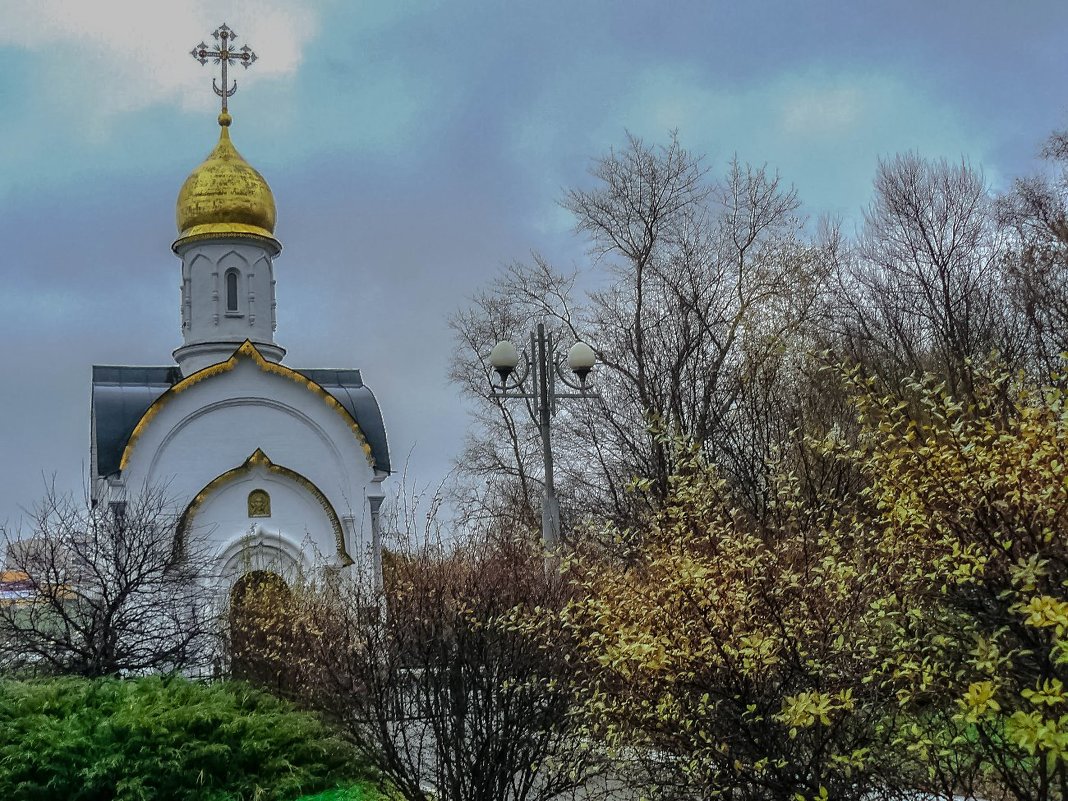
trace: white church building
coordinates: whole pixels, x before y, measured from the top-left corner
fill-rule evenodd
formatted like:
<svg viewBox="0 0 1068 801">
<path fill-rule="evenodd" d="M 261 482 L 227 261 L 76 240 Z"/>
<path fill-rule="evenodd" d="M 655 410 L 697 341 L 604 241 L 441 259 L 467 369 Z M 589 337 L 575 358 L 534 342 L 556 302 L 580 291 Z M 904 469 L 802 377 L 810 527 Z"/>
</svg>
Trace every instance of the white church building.
<svg viewBox="0 0 1068 801">
<path fill-rule="evenodd" d="M 218 143 L 207 159 L 188 176 L 177 197 L 177 237 L 171 248 L 180 261 L 180 315 L 182 340 L 170 363 L 159 366 L 93 366 L 91 408 L 91 469 L 93 501 L 116 504 L 148 487 L 160 488 L 184 510 L 179 528 L 206 536 L 217 554 L 217 578 L 228 584 L 249 568 L 282 572 L 321 565 L 343 568 L 362 558 L 381 576 L 379 511 L 391 462 L 380 405 L 357 369 L 305 369 L 284 364 L 285 349 L 275 341 L 276 317 L 275 262 L 282 248 L 275 236 L 276 204 L 266 180 L 240 156 L 230 139 L 231 117 L 224 102 Z"/>
</svg>

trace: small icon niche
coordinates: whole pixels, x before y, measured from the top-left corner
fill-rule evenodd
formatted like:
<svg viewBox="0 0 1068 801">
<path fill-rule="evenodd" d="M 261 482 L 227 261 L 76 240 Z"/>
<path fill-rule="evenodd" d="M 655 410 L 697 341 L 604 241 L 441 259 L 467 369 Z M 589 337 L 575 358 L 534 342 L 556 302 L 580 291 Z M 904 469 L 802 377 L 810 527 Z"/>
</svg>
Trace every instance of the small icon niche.
<svg viewBox="0 0 1068 801">
<path fill-rule="evenodd" d="M 269 495 L 265 490 L 259 489 L 255 489 L 250 492 L 247 499 L 248 517 L 253 518 L 266 518 L 271 517 L 271 500 Z"/>
</svg>

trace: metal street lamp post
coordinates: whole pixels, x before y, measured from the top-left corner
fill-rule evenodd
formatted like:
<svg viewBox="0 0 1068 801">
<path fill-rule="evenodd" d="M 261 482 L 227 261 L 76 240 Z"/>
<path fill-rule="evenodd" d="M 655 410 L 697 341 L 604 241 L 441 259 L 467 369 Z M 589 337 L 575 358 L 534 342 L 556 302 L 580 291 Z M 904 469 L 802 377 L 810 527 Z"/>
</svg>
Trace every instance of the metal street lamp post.
<svg viewBox="0 0 1068 801">
<path fill-rule="evenodd" d="M 560 541 L 560 527 L 559 506 L 555 493 L 550 428 L 551 417 L 555 414 L 557 399 L 589 399 L 598 397 L 597 392 L 588 388 L 585 382 L 597 359 L 590 345 L 580 341 L 572 346 L 565 357 L 558 355 L 552 334 L 546 332 L 543 323 L 539 323 L 535 331 L 530 333 L 530 350 L 521 355 L 512 342 L 505 340 L 496 343 L 489 356 L 490 364 L 499 376 L 500 383 L 496 384 L 491 380 L 491 397 L 533 400 L 532 418 L 539 428 L 543 449 L 545 494 L 542 509 L 542 536 L 545 547 L 550 551 L 555 550 Z M 557 392 L 556 387 L 557 378 L 572 391 Z M 563 369 L 565 363 L 576 378 L 577 382 L 567 376 Z M 522 361 L 521 374 L 514 373 Z M 526 382 L 529 377 L 532 383 L 529 391 Z"/>
</svg>

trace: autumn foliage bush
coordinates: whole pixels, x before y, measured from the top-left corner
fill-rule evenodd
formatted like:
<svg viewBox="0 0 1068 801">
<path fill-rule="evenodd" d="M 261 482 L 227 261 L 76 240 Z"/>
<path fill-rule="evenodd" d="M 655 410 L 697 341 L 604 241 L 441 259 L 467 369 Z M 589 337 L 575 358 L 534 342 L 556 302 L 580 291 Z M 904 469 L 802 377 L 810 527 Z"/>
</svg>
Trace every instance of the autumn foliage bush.
<svg viewBox="0 0 1068 801">
<path fill-rule="evenodd" d="M 853 454 L 871 480 L 865 498 L 872 511 L 870 548 L 894 571 L 878 610 L 893 649 L 886 658 L 897 704 L 910 713 L 899 730 L 899 740 L 934 789 L 1024 799 L 1068 799 L 1068 640 L 1068 394 L 1062 385 L 1035 388 L 1007 375 L 978 375 L 972 401 L 960 401 L 933 380 L 913 382 L 909 402 L 861 392 L 858 403 L 870 430 L 869 442 Z"/>
<path fill-rule="evenodd" d="M 483 539 L 447 550 L 431 548 L 392 560 L 382 591 L 356 581 L 295 589 L 277 618 L 275 596 L 261 610 L 274 621 L 259 645 L 299 700 L 328 714 L 406 799 L 425 801 L 428 774 L 442 799 L 551 799 L 582 784 L 594 751 L 615 757 L 626 781 L 660 799 L 727 798 L 735 801 L 914 798 L 917 791 L 1020 801 L 1068 800 L 1068 390 L 973 366 L 957 394 L 933 378 L 911 379 L 890 390 L 857 372 L 838 376 L 857 416 L 855 429 L 806 432 L 806 453 L 851 479 L 820 492 L 784 462 L 759 516 L 752 513 L 701 450 L 664 436 L 675 467 L 665 502 L 645 523 L 624 531 L 610 525 L 549 566 L 522 535 Z"/>
<path fill-rule="evenodd" d="M 880 670 L 879 631 L 872 618 L 883 589 L 881 565 L 856 559 L 838 514 L 815 515 L 800 502 L 788 481 L 779 490 L 779 504 L 791 507 L 784 526 L 759 529 L 732 505 L 724 483 L 696 452 L 688 452 L 673 480 L 668 504 L 644 533 L 629 558 L 616 565 L 578 557 L 568 571 L 583 592 L 561 615 L 561 625 L 573 636 L 592 733 L 631 759 L 644 762 L 654 786 L 708 799 L 729 792 L 732 798 L 848 797 L 881 788 L 888 764 L 879 759 L 891 745 L 892 731 L 884 711 L 885 693 L 867 678 Z"/>
<path fill-rule="evenodd" d="M 568 566 L 576 597 L 558 617 L 572 651 L 591 733 L 632 761 L 645 762 L 651 782 L 669 797 L 794 799 L 902 797 L 915 790 L 1040 801 L 1068 798 L 1068 517 L 1068 392 L 1058 385 L 1038 389 L 1008 376 L 975 370 L 967 402 L 932 380 L 913 380 L 896 393 L 881 393 L 876 382 L 847 375 L 862 426 L 850 442 L 832 433 L 811 445 L 824 458 L 843 462 L 861 478 L 859 492 L 831 497 L 812 496 L 789 470 L 777 477 L 772 512 L 759 523 L 736 506 L 726 485 L 699 453 L 674 443 L 681 456 L 665 507 L 639 532 L 616 532 L 633 550 L 614 561 L 578 554 Z"/>
</svg>

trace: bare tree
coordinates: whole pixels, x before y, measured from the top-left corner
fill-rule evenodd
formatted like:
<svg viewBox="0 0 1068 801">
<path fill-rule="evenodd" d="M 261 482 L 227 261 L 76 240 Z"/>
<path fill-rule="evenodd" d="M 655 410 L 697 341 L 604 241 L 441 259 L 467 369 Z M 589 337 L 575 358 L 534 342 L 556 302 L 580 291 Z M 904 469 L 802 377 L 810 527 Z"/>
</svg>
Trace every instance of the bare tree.
<svg viewBox="0 0 1068 801">
<path fill-rule="evenodd" d="M 149 671 L 173 671 L 201 664 L 207 652 L 212 625 L 204 583 L 211 558 L 202 541 L 191 536 L 178 539 L 179 512 L 159 490 L 147 489 L 127 500 L 97 505 L 58 494 L 53 488 L 33 511 L 26 529 L 0 531 L 0 544 L 6 547 L 8 568 L 16 574 L 25 590 L 18 600 L 0 605 L 0 662 L 7 668 L 31 672 L 100 676 Z"/>
<path fill-rule="evenodd" d="M 584 339 L 596 349 L 601 362 L 595 378 L 604 403 L 578 405 L 559 412 L 556 429 L 570 448 L 557 450 L 560 492 L 566 518 L 570 497 L 573 522 L 579 507 L 594 517 L 630 523 L 665 497 L 674 465 L 657 432 L 679 433 L 697 442 L 735 478 L 749 488 L 754 509 L 761 506 L 773 460 L 769 437 L 753 437 L 767 410 L 747 403 L 747 395 L 760 380 L 773 382 L 756 393 L 788 401 L 798 393 L 783 383 L 796 380 L 796 371 L 786 367 L 814 341 L 810 331 L 823 302 L 830 259 L 803 237 L 796 194 L 769 171 L 732 161 L 721 180 L 712 180 L 700 157 L 687 152 L 673 136 L 667 146 L 653 147 L 635 137 L 594 164 L 592 188 L 568 191 L 562 203 L 574 215 L 577 232 L 588 237 L 593 267 L 601 271 L 600 289 L 576 299 L 574 276 L 560 274 L 538 258 L 530 267 L 513 266 L 452 323 L 460 338 L 454 361 L 454 375 L 471 397 L 485 397 L 485 371 L 479 360 L 495 340 L 542 320 L 564 337 Z M 524 501 L 538 478 L 531 428 L 498 403 L 479 404 L 477 429 L 463 458 L 463 467 L 494 482 L 504 476 L 517 477 Z M 776 408 L 787 431 L 795 428 L 795 412 Z M 626 488 L 636 475 L 648 479 L 637 494 Z"/>
<path fill-rule="evenodd" d="M 1053 166 L 1052 174 L 1034 176 L 1017 180 L 1013 191 L 1000 198 L 998 203 L 999 221 L 1009 230 L 1012 248 L 1007 257 L 1007 267 L 1014 301 L 1026 325 L 1031 362 L 1045 376 L 1063 369 L 1061 354 L 1068 350 L 1068 132 L 1054 132 L 1041 153 Z"/>
<path fill-rule="evenodd" d="M 283 605 L 275 591 L 263 595 L 265 617 L 283 610 L 287 633 L 263 642 L 264 648 L 273 650 L 268 661 L 289 672 L 284 682 L 298 701 L 327 715 L 406 800 L 417 801 L 550 801 L 583 784 L 591 759 L 591 745 L 581 738 L 581 724 L 572 714 L 572 686 L 563 660 L 538 632 L 517 623 L 519 611 L 559 607 L 564 597 L 558 582 L 545 577 L 538 549 L 514 542 L 477 540 L 449 550 L 428 546 L 393 554 L 386 564 L 386 590 L 377 592 L 365 581 L 340 578 L 321 587 L 297 586 Z M 248 588 L 242 606 L 255 603 L 256 588 Z"/>
<path fill-rule="evenodd" d="M 880 162 L 875 180 L 875 197 L 865 214 L 865 228 L 853 258 L 845 262 L 838 293 L 842 309 L 835 318 L 850 360 L 865 365 L 892 382 L 909 375 L 930 371 L 944 376 L 951 391 L 969 390 L 970 363 L 996 352 L 1011 366 L 1021 357 L 1019 334 L 1009 298 L 1009 287 L 1003 267 L 1004 242 L 994 218 L 992 203 L 981 174 L 966 164 L 930 161 L 910 153 Z"/>
</svg>

